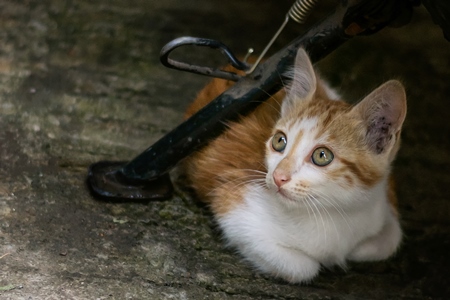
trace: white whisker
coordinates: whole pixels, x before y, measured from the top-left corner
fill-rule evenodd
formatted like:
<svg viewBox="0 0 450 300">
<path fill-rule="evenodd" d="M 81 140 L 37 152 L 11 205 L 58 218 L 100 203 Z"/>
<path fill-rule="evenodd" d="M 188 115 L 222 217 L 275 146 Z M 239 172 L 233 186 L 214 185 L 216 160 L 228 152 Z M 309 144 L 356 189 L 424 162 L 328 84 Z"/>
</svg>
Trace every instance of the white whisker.
<svg viewBox="0 0 450 300">
<path fill-rule="evenodd" d="M 266 173 L 262 171 L 253 169 L 237 169 L 233 170 L 228 170 L 223 173 L 216 176 L 218 182 L 222 183 L 218 185 L 212 190 L 207 193 L 208 196 L 212 195 L 216 191 L 226 185 L 230 185 L 230 189 L 233 190 L 240 188 L 241 186 L 248 185 L 252 186 L 253 185 L 264 187 L 266 183 L 265 181 Z M 229 178 L 234 174 L 243 172 L 247 173 L 243 176 L 238 176 L 235 178 Z M 252 172 L 256 174 L 248 174 Z"/>
<path fill-rule="evenodd" d="M 320 198 L 332 206 L 339 214 L 347 225 L 350 230 L 352 228 L 348 222 L 349 219 L 350 221 L 350 218 L 344 209 L 332 198 L 327 196 L 322 192 L 315 190 L 314 189 L 313 193 L 317 194 Z"/>
<path fill-rule="evenodd" d="M 314 207 L 315 209 L 318 213 L 320 217 L 322 222 L 322 226 L 324 231 L 325 241 L 327 238 L 327 234 L 326 229 L 325 222 L 323 218 L 322 214 L 320 210 L 317 206 L 315 202 L 315 199 L 310 197 L 310 195 L 307 195 L 307 199 L 311 201 L 310 202 Z"/>
<path fill-rule="evenodd" d="M 314 199 L 316 199 L 316 202 L 321 206 L 328 216 L 330 220 L 333 224 L 333 226 L 335 230 L 337 236 L 339 236 L 339 232 L 336 225 L 335 221 L 333 217 L 330 213 L 325 205 L 318 199 L 313 195 L 309 195 Z"/>
</svg>

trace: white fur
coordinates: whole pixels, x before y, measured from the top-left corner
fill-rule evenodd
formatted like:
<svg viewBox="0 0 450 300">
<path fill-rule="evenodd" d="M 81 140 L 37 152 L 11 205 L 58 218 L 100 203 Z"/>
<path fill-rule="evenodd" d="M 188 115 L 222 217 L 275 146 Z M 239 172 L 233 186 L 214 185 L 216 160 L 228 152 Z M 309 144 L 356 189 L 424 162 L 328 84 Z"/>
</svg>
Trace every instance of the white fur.
<svg viewBox="0 0 450 300">
<path fill-rule="evenodd" d="M 395 251 L 401 239 L 401 231 L 397 220 L 388 204 L 385 194 L 385 181 L 363 195 L 373 200 L 358 209 L 325 209 L 318 205 L 313 209 L 302 206 L 287 205 L 272 191 L 260 186 L 251 186 L 245 195 L 243 204 L 217 219 L 229 244 L 237 248 L 241 255 L 258 269 L 265 272 L 292 282 L 307 282 L 317 275 L 321 265 L 328 266 L 336 264 L 343 266 L 347 258 L 359 261 L 385 259 Z"/>
</svg>

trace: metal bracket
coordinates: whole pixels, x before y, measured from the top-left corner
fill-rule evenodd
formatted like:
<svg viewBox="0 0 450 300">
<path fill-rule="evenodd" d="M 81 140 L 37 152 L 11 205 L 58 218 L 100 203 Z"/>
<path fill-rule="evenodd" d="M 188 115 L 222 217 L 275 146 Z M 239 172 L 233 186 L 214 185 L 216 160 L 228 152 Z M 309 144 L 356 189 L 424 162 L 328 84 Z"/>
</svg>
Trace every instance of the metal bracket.
<svg viewBox="0 0 450 300">
<path fill-rule="evenodd" d="M 221 53 L 225 56 L 230 64 L 237 69 L 245 71 L 250 68 L 246 63 L 239 61 L 227 46 L 220 42 L 215 40 L 195 37 L 182 37 L 171 41 L 163 47 L 160 53 L 160 61 L 164 66 L 178 70 L 214 77 L 235 81 L 237 81 L 242 77 L 234 73 L 230 72 L 208 67 L 189 64 L 184 62 L 177 61 L 169 58 L 170 53 L 177 48 L 184 46 L 190 45 L 206 47 L 214 49 L 219 49 Z"/>
</svg>

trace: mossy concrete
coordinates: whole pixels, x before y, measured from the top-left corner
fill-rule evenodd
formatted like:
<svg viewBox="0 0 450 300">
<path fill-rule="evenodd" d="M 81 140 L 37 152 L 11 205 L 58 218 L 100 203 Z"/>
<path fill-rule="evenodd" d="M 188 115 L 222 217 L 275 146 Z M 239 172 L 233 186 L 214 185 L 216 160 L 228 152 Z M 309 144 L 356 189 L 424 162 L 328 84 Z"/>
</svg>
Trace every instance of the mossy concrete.
<svg viewBox="0 0 450 300">
<path fill-rule="evenodd" d="M 395 257 L 385 262 L 349 265 L 346 271 L 339 269 L 325 270 L 309 285 L 294 285 L 257 274 L 233 252 L 225 248 L 208 210 L 186 194 L 180 185 L 173 199 L 148 203 L 105 203 L 93 199 L 85 184 L 88 165 L 100 160 L 128 160 L 138 154 L 179 123 L 184 109 L 207 78 L 166 69 L 159 64 L 158 55 L 162 46 L 173 38 L 188 35 L 219 39 L 241 54 L 249 47 L 261 48 L 278 27 L 291 1 L 269 1 L 167 0 L 65 1 L 43 0 L 38 1 L 2 1 L 0 7 L 0 298 L 7 299 L 437 299 L 446 299 L 450 294 L 450 174 L 450 109 L 450 45 L 422 8 L 417 10 L 411 24 L 399 29 L 387 29 L 373 36 L 355 38 L 318 64 L 321 73 L 349 99 L 357 100 L 377 85 L 391 78 L 401 79 L 407 88 L 409 110 L 403 134 L 403 145 L 394 168 L 397 180 L 405 238 L 401 249 Z M 223 63 L 216 54 L 198 49 L 178 54 L 184 58 L 214 65 Z M 291 24 L 273 47 L 278 48 L 304 30 Z M 333 5 L 329 4 L 319 9 L 318 18 Z"/>
</svg>

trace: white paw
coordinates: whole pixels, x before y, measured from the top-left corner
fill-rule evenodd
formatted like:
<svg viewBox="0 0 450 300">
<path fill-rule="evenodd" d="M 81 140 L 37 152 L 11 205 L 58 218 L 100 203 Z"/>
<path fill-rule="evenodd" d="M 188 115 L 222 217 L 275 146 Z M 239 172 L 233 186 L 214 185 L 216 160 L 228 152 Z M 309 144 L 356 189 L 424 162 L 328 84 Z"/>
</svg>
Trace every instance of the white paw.
<svg viewBox="0 0 450 300">
<path fill-rule="evenodd" d="M 275 277 L 281 278 L 291 283 L 306 283 L 311 281 L 314 277 L 318 275 L 320 268 L 320 263 L 306 255 L 301 251 L 294 249 L 279 246 L 274 248 L 272 253 L 259 253 L 265 256 L 259 256 L 259 259 L 255 259 L 256 255 L 252 257 L 248 256 L 247 259 L 253 263 L 260 271 L 270 274 Z"/>
</svg>

